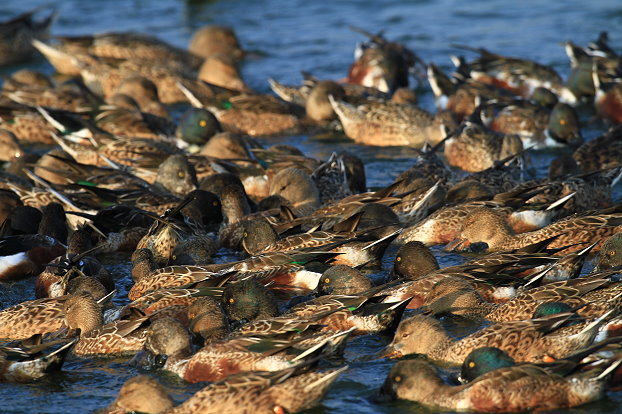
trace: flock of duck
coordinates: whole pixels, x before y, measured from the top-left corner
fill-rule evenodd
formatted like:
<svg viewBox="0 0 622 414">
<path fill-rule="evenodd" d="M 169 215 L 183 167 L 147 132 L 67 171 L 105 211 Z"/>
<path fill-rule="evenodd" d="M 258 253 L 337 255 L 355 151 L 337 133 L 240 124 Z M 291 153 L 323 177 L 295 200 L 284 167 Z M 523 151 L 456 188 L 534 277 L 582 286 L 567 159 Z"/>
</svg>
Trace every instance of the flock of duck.
<svg viewBox="0 0 622 414">
<path fill-rule="evenodd" d="M 294 413 L 316 406 L 346 367 L 341 356 L 356 335 L 383 335 L 393 339 L 377 358 L 398 358 L 416 353 L 427 358 L 396 361 L 375 400 L 405 399 L 439 410 L 508 412 L 572 407 L 600 399 L 622 381 L 622 285 L 618 270 L 622 260 L 622 208 L 612 201 L 612 189 L 622 174 L 622 92 L 620 57 L 609 47 L 606 32 L 585 47 L 565 42 L 572 69 L 566 82 L 551 67 L 478 49 L 474 60 L 455 58 L 456 71 L 449 76 L 402 45 L 355 28 L 366 36 L 344 81 L 319 80 L 306 73 L 303 85 L 291 86 L 268 80 L 276 96 L 252 92 L 237 69 L 245 54 L 231 28 L 212 26 L 197 30 L 186 51 L 144 34 L 122 33 L 51 38 L 47 33 L 54 16 L 36 21 L 37 9 L 0 25 L 0 65 L 14 64 L 40 52 L 59 73 L 55 80 L 32 70 L 20 70 L 5 78 L 0 97 L 0 157 L 7 163 L 0 176 L 0 279 L 7 290 L 15 279 L 32 278 L 34 299 L 0 310 L 0 377 L 5 381 L 29 382 L 62 368 L 65 358 L 127 357 L 132 365 L 152 372 L 129 379 L 104 413 Z M 265 146 L 271 136 L 297 134 L 328 130 L 369 146 L 406 145 L 420 151 L 410 167 L 388 186 L 368 192 L 363 162 L 350 152 L 335 153 L 327 160 L 315 160 L 290 145 Z M 524 180 L 524 166 L 530 151 L 555 145 L 568 148 L 551 163 L 546 179 Z M 177 406 L 156 378 L 165 370 L 190 383 L 205 382 L 205 387 Z M 594 105 L 596 115 L 614 126 L 598 137 L 584 143 L 578 112 Z M 408 78 L 426 74 L 439 110 L 434 115 L 418 107 Z M 462 265 L 440 268 L 429 246 L 441 244 L 450 252 L 475 254 Z M 131 276 L 111 273 L 96 257 L 113 252 L 125 260 L 131 255 Z M 391 243 L 399 246 L 387 280 L 369 279 Z M 473 333 L 457 339 L 445 330 L 450 320 L 468 321 Z M 171 105 L 182 101 L 191 105 L 178 121 L 170 116 Z M 583 265 L 594 257 L 597 264 L 589 274 Z M 461 365 L 458 376 L 444 370 Z M 127 297 L 112 297 L 127 286 Z"/>
</svg>

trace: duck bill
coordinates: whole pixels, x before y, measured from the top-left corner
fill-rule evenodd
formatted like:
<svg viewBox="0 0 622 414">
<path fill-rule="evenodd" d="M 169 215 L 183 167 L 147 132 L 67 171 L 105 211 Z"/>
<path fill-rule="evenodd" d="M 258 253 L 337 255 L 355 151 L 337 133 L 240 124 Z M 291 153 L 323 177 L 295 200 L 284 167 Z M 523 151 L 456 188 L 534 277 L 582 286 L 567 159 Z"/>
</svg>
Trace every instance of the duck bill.
<svg viewBox="0 0 622 414">
<path fill-rule="evenodd" d="M 385 348 L 378 352 L 377 356 L 379 357 L 377 358 L 387 358 L 394 359 L 399 358 L 403 356 L 401 352 L 394 347 L 394 345 L 390 344 Z"/>
<path fill-rule="evenodd" d="M 455 239 L 448 243 L 443 250 L 446 252 L 463 252 L 468 250 L 471 244 L 472 243 L 468 240 L 463 238 L 455 238 Z"/>
</svg>

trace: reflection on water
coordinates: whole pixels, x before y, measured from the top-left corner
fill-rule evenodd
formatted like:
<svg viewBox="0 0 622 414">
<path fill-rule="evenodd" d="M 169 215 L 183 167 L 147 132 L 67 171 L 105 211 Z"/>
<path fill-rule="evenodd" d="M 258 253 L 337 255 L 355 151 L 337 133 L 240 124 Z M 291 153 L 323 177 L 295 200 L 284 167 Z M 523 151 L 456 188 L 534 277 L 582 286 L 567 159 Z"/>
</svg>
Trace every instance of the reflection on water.
<svg viewBox="0 0 622 414">
<path fill-rule="evenodd" d="M 554 2 L 529 1 L 511 2 L 498 0 L 482 1 L 433 0 L 405 1 L 399 0 L 314 2 L 306 0 L 202 1 L 160 0 L 113 0 L 93 2 L 78 0 L 56 0 L 60 15 L 52 30 L 53 34 L 72 35 L 111 31 L 136 31 L 154 34 L 175 45 L 185 47 L 195 29 L 207 24 L 226 24 L 235 28 L 245 49 L 253 52 L 243 65 L 243 75 L 252 88 L 267 92 L 269 76 L 287 84 L 300 83 L 302 69 L 320 78 L 340 79 L 346 75 L 356 43 L 365 39 L 347 27 L 353 25 L 372 31 L 383 30 L 388 38 L 404 42 L 426 61 L 431 61 L 446 69 L 451 67 L 449 55 L 467 53 L 451 46 L 456 43 L 485 47 L 495 52 L 529 58 L 551 65 L 565 77 L 570 67 L 560 42 L 568 40 L 584 45 L 603 30 L 611 30 L 612 46 L 621 49 L 622 38 L 616 29 L 622 26 L 622 3 L 613 0 L 588 2 L 573 0 Z M 101 360 L 95 361 L 71 359 L 63 371 L 30 385 L 2 385 L 0 389 L 1 413 L 84 413 L 103 407 L 112 401 L 124 381 L 138 372 L 121 360 Z M 321 407 L 311 411 L 317 413 L 334 413 L 419 412 L 421 408 L 413 404 L 400 402 L 388 405 L 375 405 L 369 399 L 385 378 L 393 362 L 384 360 L 368 360 L 362 356 L 376 353 L 388 342 L 388 338 L 362 337 L 353 340 L 347 347 L 345 361 L 351 368 L 336 383 Z M 348 142 L 297 136 L 275 139 L 270 142 L 293 144 L 310 156 L 326 159 L 332 151 L 344 149 L 356 153 L 365 161 L 369 187 L 384 186 L 410 165 L 415 152 L 405 148 L 377 148 L 365 147 Z M 0 306 L 5 307 L 33 297 L 32 280 L 3 285 L 0 291 Z M 107 257 L 104 261 L 115 276 L 121 301 L 131 284 L 126 256 L 119 266 L 117 257 Z M 33 0 L 4 0 L 0 6 L 0 18 L 4 19 L 42 4 Z M 198 389 L 200 385 L 186 386 L 170 376 L 157 376 L 172 392 L 175 400 L 179 402 Z M 617 411 L 622 395 L 612 394 L 612 398 L 574 411 L 608 412 Z M 556 150 L 534 154 L 530 169 L 534 174 L 543 175 Z M 432 95 L 424 82 L 418 89 L 421 106 L 434 111 Z M 460 263 L 462 259 L 433 249 L 442 266 Z M 395 249 L 391 249 L 384 261 L 385 271 L 374 276 L 380 280 L 392 263 Z M 42 58 L 27 65 L 51 73 L 52 69 Z M 595 137 L 601 125 L 589 123 L 584 136 Z M 20 67 L 0 68 L 0 73 L 10 73 Z"/>
</svg>

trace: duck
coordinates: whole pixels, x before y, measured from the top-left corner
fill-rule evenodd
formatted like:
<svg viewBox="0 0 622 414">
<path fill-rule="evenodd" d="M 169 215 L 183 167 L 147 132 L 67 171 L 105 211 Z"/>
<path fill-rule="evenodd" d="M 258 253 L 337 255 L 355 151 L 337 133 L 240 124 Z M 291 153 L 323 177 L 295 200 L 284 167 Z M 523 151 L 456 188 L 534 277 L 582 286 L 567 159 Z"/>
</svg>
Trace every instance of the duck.
<svg viewBox="0 0 622 414">
<path fill-rule="evenodd" d="M 214 55 L 223 55 L 228 56 L 236 60 L 240 60 L 244 57 L 246 53 L 241 47 L 238 37 L 233 28 L 227 26 L 217 25 L 210 25 L 199 28 L 195 31 L 189 43 L 188 48 L 189 52 L 204 59 Z"/>
<path fill-rule="evenodd" d="M 39 234 L 30 234 L 28 235 L 5 236 L 0 238 L 0 251 L 2 255 L 0 262 L 3 264 L 0 274 L 0 279 L 4 281 L 16 280 L 39 275 L 44 269 L 47 263 L 66 252 L 66 246 L 62 243 L 52 237 Z"/>
<path fill-rule="evenodd" d="M 559 74 L 553 68 L 526 59 L 503 56 L 489 51 L 483 48 L 474 48 L 460 45 L 459 47 L 467 50 L 471 50 L 479 54 L 478 58 L 470 62 L 461 61 L 458 69 L 477 81 L 490 84 L 504 88 L 517 95 L 525 97 L 530 97 L 536 87 L 545 87 L 558 95 L 561 101 L 572 104 L 576 102 L 576 97 L 565 85 Z"/>
<path fill-rule="evenodd" d="M 422 148 L 426 142 L 433 144 L 437 144 L 446 137 L 446 128 L 451 131 L 456 125 L 454 121 L 443 113 L 434 116 L 422 109 L 406 104 L 389 103 L 369 105 L 362 105 L 357 107 L 343 101 L 339 101 L 330 95 L 329 100 L 343 127 L 345 134 L 356 142 L 362 144 L 380 146 L 407 146 L 417 148 Z"/>
<path fill-rule="evenodd" d="M 398 357 L 415 353 L 425 355 L 432 360 L 442 361 L 452 364 L 461 364 L 472 350 L 484 346 L 497 346 L 518 362 L 539 362 L 563 358 L 577 350 L 592 343 L 598 332 L 598 328 L 611 313 L 610 312 L 590 323 L 576 327 L 564 334 L 554 333 L 572 314 L 557 314 L 538 319 L 532 319 L 499 323 L 483 328 L 459 340 L 451 338 L 438 320 L 427 315 L 416 315 L 401 321 L 393 340 L 386 350 L 385 356 Z"/>
<path fill-rule="evenodd" d="M 373 34 L 365 30 L 352 26 L 353 30 L 366 36 L 368 41 L 358 45 L 355 55 L 355 62 L 350 66 L 346 82 L 376 88 L 385 93 L 391 93 L 400 87 L 407 87 L 409 70 L 422 63 L 421 59 L 412 51 L 400 43 L 387 41 L 381 34 Z"/>
<path fill-rule="evenodd" d="M 511 105 L 503 104 L 485 104 L 481 111 L 482 122 L 490 128 L 495 131 L 507 134 L 519 134 L 525 147 L 543 148 L 549 146 L 567 145 L 576 148 L 583 143 L 578 115 L 573 107 L 565 103 L 558 103 L 551 109 L 526 101 L 517 101 Z"/>
<path fill-rule="evenodd" d="M 64 295 L 53 298 L 45 298 L 26 301 L 4 309 L 0 311 L 0 320 L 2 323 L 2 329 L 0 329 L 0 338 L 7 340 L 24 340 L 32 338 L 35 339 L 49 333 L 55 333 L 66 327 L 64 315 L 65 302 L 73 295 Z M 105 295 L 105 288 L 103 293 L 91 284 L 87 283 L 81 283 L 78 285 L 74 286 L 75 291 L 82 291 L 98 298 L 99 303 L 104 304 L 111 298 L 112 294 Z"/>
<path fill-rule="evenodd" d="M 566 409 L 602 399 L 608 389 L 607 382 L 615 369 L 619 366 L 620 360 L 606 361 L 605 366 L 592 369 L 587 372 L 564 374 L 563 371 L 531 364 L 517 366 L 501 367 L 477 378 L 468 384 L 455 386 L 445 384 L 434 367 L 426 361 L 416 360 L 399 361 L 393 366 L 381 388 L 380 393 L 392 399 L 402 399 L 416 402 L 433 409 L 453 411 L 494 412 L 520 412 L 536 410 L 545 410 Z"/>
<path fill-rule="evenodd" d="M 64 364 L 65 358 L 70 348 L 76 341 L 69 341 L 62 345 L 56 349 L 51 349 L 59 341 L 51 341 L 38 346 L 28 347 L 0 347 L 0 362 L 1 372 L 0 379 L 6 382 L 29 383 L 44 377 L 46 374 L 60 370 Z"/>
<path fill-rule="evenodd" d="M 0 23 L 0 66 L 5 66 L 21 62 L 29 59 L 34 55 L 35 51 L 32 46 L 31 42 L 36 38 L 45 39 L 48 35 L 49 29 L 56 17 L 57 13 L 55 9 L 48 6 L 41 6 Z M 43 16 L 41 20 L 35 19 L 35 16 L 45 9 L 49 9 L 49 15 Z"/>
<path fill-rule="evenodd" d="M 162 368 L 178 375 L 186 381 L 192 383 L 203 381 L 220 381 L 236 373 L 248 371 L 276 371 L 288 368 L 304 358 L 306 353 L 298 352 L 299 355 L 288 355 L 282 351 L 292 348 L 295 342 L 270 338 L 237 337 L 216 342 L 212 342 L 195 353 L 191 354 L 191 342 L 189 332 L 178 323 L 170 319 L 160 319 L 152 324 L 150 334 L 145 346 L 147 351 L 155 356 L 164 356 L 165 362 Z M 256 352 L 252 349 L 267 349 L 262 352 Z M 322 345 L 313 347 L 321 351 Z"/>
<path fill-rule="evenodd" d="M 207 386 L 196 393 L 169 413 L 174 414 L 189 414 L 194 412 L 217 413 L 232 410 L 243 414 L 260 413 L 296 413 L 315 407 L 329 390 L 330 386 L 346 368 L 323 371 L 312 371 L 298 375 L 292 376 L 292 368 L 270 373 L 244 373 Z"/>
<path fill-rule="evenodd" d="M 543 205 L 533 204 L 525 204 L 543 189 L 540 187 L 527 186 L 527 188 L 519 187 L 503 193 L 497 193 L 489 200 L 469 200 L 455 204 L 447 204 L 427 216 L 418 222 L 406 227 L 398 237 L 397 242 L 402 244 L 411 241 L 419 241 L 428 246 L 449 243 L 457 237 L 465 219 L 472 211 L 483 208 L 487 208 L 497 211 L 508 218 L 508 223 L 517 234 L 538 229 L 552 222 L 557 216 L 559 210 L 569 198 L 574 196 L 570 194 L 557 200 L 552 203 Z"/>
<path fill-rule="evenodd" d="M 601 81 L 597 68 L 593 68 L 592 75 L 595 91 L 594 104 L 599 115 L 609 121 L 617 124 L 622 122 L 622 83 L 617 78 L 610 82 L 603 84 Z"/>
<path fill-rule="evenodd" d="M 58 72 L 74 76 L 81 76 L 87 87 L 97 94 L 108 98 L 114 95 L 121 82 L 126 78 L 137 75 L 142 76 L 152 81 L 157 87 L 160 101 L 165 104 L 184 101 L 184 95 L 177 86 L 177 81 L 194 78 L 194 73 L 190 68 L 174 60 L 162 60 L 152 61 L 148 64 L 141 60 L 131 59 L 120 59 L 101 57 L 79 53 L 78 51 L 70 52 L 62 50 L 59 46 L 52 46 L 34 39 L 33 44 L 48 60 Z"/>
<path fill-rule="evenodd" d="M 68 328 L 79 332 L 79 338 L 73 350 L 74 354 L 81 357 L 92 356 L 109 356 L 132 355 L 139 351 L 143 348 L 148 332 L 145 326 L 148 322 L 148 316 L 132 316 L 128 319 L 123 319 L 104 324 L 103 314 L 100 306 L 89 292 L 73 295 L 64 302 L 63 307 L 64 322 Z"/>
<path fill-rule="evenodd" d="M 254 93 L 236 91 L 209 84 L 203 81 L 184 81 L 176 83 L 179 90 L 194 107 L 207 109 L 214 114 L 225 131 L 238 133 L 255 137 L 268 137 L 300 132 L 302 126 L 299 118 L 303 113 L 303 108 L 281 100 L 273 96 Z"/>
<path fill-rule="evenodd" d="M 569 217 L 555 222 L 539 230 L 516 235 L 502 216 L 491 209 L 486 207 L 482 207 L 473 211 L 465 217 L 460 235 L 446 246 L 447 251 L 464 251 L 473 243 L 481 242 L 487 244 L 487 251 L 499 251 L 515 249 L 553 237 L 558 236 L 549 244 L 549 248 L 562 247 L 582 242 L 591 243 L 603 239 L 600 243 L 595 246 L 592 251 L 597 253 L 605 238 L 612 235 L 618 231 L 620 218 L 616 212 L 609 213 L 605 212 Z M 556 254 L 570 253 L 575 250 L 582 250 L 582 245 L 575 245 Z"/>
<path fill-rule="evenodd" d="M 521 291 L 517 296 L 502 304 L 492 304 L 485 301 L 480 296 L 465 280 L 461 280 L 448 278 L 437 283 L 431 290 L 426 298 L 426 308 L 436 314 L 450 313 L 469 318 L 483 318 L 496 322 L 502 322 L 529 319 L 540 304 L 550 302 L 558 302 L 567 303 L 575 307 L 582 307 L 578 312 L 583 316 L 592 318 L 600 316 L 607 311 L 616 308 L 617 296 L 622 291 L 620 287 L 610 285 L 607 279 L 597 277 L 591 278 L 581 278 L 549 283 L 530 289 Z"/>
<path fill-rule="evenodd" d="M 91 55 L 104 58 L 139 60 L 144 62 L 173 61 L 194 69 L 198 68 L 202 62 L 201 58 L 189 52 L 173 46 L 156 37 L 141 33 L 127 32 L 110 32 L 94 35 L 70 36 L 55 36 L 59 49 L 67 53 L 83 55 Z"/>
<path fill-rule="evenodd" d="M 429 64 L 427 71 L 428 81 L 435 97 L 435 105 L 440 110 L 446 110 L 455 115 L 459 122 L 467 117 L 471 116 L 482 102 L 487 102 L 492 100 L 498 102 L 512 102 L 516 96 L 510 92 L 497 86 L 477 81 L 462 74 L 455 72 L 451 79 L 434 64 Z"/>
<path fill-rule="evenodd" d="M 597 172 L 606 169 L 621 166 L 618 160 L 618 156 L 622 151 L 622 126 L 614 126 L 601 135 L 583 144 L 573 152 L 572 157 L 579 166 L 581 171 L 585 173 Z"/>
<path fill-rule="evenodd" d="M 206 83 L 241 93 L 245 93 L 252 92 L 243 79 L 237 65 L 236 59 L 228 55 L 218 54 L 214 54 L 205 58 L 200 68 L 197 76 L 198 80 L 206 82 Z"/>
<path fill-rule="evenodd" d="M 449 165 L 456 167 L 469 172 L 476 172 L 484 170 L 493 166 L 495 162 L 522 152 L 524 147 L 521 138 L 515 134 L 501 134 L 491 130 L 480 124 L 472 122 L 463 122 L 459 129 L 449 139 L 445 141 L 444 154 Z"/>
<path fill-rule="evenodd" d="M 108 414 L 118 414 L 135 411 L 150 414 L 160 414 L 173 408 L 174 404 L 167 391 L 157 380 L 147 375 L 138 375 L 125 381 L 114 401 L 101 411 Z"/>
</svg>

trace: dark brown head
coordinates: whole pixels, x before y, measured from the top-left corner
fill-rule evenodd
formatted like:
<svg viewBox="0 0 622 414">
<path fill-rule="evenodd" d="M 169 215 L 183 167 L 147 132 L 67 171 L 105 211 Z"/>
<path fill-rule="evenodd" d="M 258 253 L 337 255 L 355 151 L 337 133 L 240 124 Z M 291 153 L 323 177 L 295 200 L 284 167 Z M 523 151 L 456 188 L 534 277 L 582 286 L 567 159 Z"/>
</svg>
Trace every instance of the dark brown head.
<svg viewBox="0 0 622 414">
<path fill-rule="evenodd" d="M 251 255 L 255 255 L 263 252 L 265 248 L 276 242 L 278 238 L 278 235 L 271 225 L 265 219 L 259 219 L 255 220 L 249 220 L 244 223 L 244 230 L 242 242 L 242 246 L 247 253 Z"/>
<path fill-rule="evenodd" d="M 329 268 L 323 273 L 317 288 L 319 295 L 351 295 L 363 292 L 372 288 L 373 285 L 370 279 L 358 270 L 346 265 L 337 265 Z"/>
<path fill-rule="evenodd" d="M 270 290 L 258 282 L 253 280 L 248 279 L 240 282 L 227 285 L 223 292 L 222 301 L 223 307 L 229 318 L 232 322 L 251 321 L 258 319 L 267 319 L 279 315 L 275 296 Z"/>
<path fill-rule="evenodd" d="M 438 262 L 430 250 L 422 243 L 417 241 L 413 241 L 405 244 L 399 249 L 396 255 L 394 263 L 394 272 L 399 277 L 414 280 L 439 269 Z"/>
</svg>

